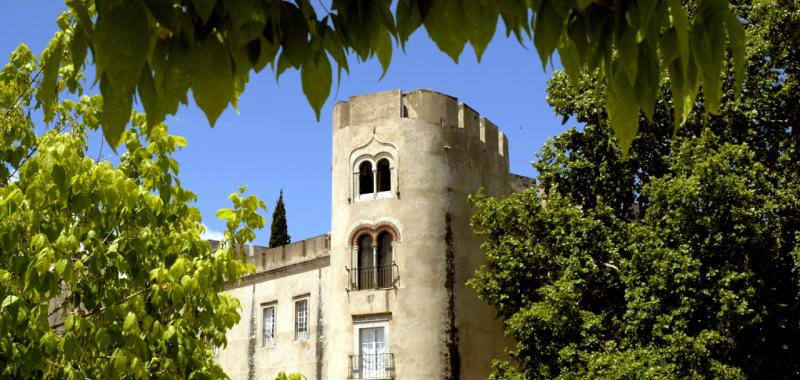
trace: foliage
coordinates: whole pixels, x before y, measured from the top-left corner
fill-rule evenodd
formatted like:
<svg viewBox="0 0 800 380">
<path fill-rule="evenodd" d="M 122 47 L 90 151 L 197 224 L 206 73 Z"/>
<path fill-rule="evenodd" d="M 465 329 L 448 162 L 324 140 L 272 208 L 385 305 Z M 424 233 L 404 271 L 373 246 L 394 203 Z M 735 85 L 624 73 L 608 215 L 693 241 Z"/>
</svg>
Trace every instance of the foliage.
<svg viewBox="0 0 800 380">
<path fill-rule="evenodd" d="M 45 85 L 51 66 L 41 67 L 27 48 L 22 46 L 13 53 L 9 64 L 0 72 L 0 139 L 0 175 L 0 363 L 0 378 L 217 378 L 226 376 L 211 357 L 211 346 L 224 346 L 226 330 L 238 322 L 238 299 L 221 293 L 227 281 L 237 281 L 241 275 L 251 270 L 232 248 L 253 239 L 253 229 L 263 227 L 264 219 L 255 212 L 264 204 L 253 196 L 242 197 L 242 190 L 232 195 L 233 208 L 220 210 L 219 216 L 227 221 L 226 242 L 214 250 L 202 237 L 200 211 L 189 205 L 197 196 L 179 185 L 177 163 L 170 155 L 187 142 L 181 137 L 169 135 L 165 124 L 148 124 L 143 114 L 129 115 L 132 127 L 119 135 L 126 150 L 116 166 L 87 156 L 87 134 L 99 128 L 104 100 L 98 95 L 46 105 L 52 121 L 38 137 L 30 113 L 33 91 L 39 80 L 37 98 L 55 96 L 42 91 L 58 91 L 68 84 L 61 80 Z M 60 68 L 61 79 L 72 74 L 69 68 Z"/>
<path fill-rule="evenodd" d="M 276 380 L 307 380 L 307 378 L 303 375 L 299 373 L 292 373 L 287 375 L 286 373 L 282 371 L 277 375 Z"/>
<path fill-rule="evenodd" d="M 303 90 L 317 117 L 330 92 L 334 61 L 340 79 L 342 71 L 349 71 L 348 54 L 363 62 L 376 56 L 386 73 L 397 41 L 404 49 L 410 35 L 422 25 L 436 45 L 456 62 L 468 42 L 479 59 L 494 36 L 499 18 L 504 22 L 507 36 L 513 34 L 521 42 L 531 38 L 544 67 L 556 50 L 567 73 L 576 82 L 581 68 L 596 69 L 608 87 L 607 98 L 609 121 L 625 152 L 636 134 L 640 110 L 652 121 L 661 75 L 666 72 L 670 78 L 676 128 L 686 121 L 702 82 L 706 109 L 717 114 L 722 94 L 720 76 L 729 52 L 739 82 L 744 68 L 743 26 L 729 10 L 728 0 L 703 0 L 688 8 L 679 0 L 613 0 L 455 1 L 402 0 L 394 2 L 387 0 L 334 0 L 316 9 L 309 0 L 284 1 L 280 0 L 67 0 L 69 12 L 58 17 L 61 30 L 52 41 L 45 57 L 45 67 L 66 63 L 78 69 L 91 51 L 104 101 L 102 127 L 110 146 L 117 147 L 137 93 L 152 126 L 177 111 L 179 103 L 186 104 L 189 90 L 212 126 L 228 104 L 235 105 L 251 74 L 270 65 L 278 78 L 288 68 L 300 69 Z M 56 69 L 46 70 L 41 88 L 51 88 Z M 49 90 L 40 99 L 47 111 L 55 100 Z M 689 12 L 695 14 L 690 23 Z"/>
<path fill-rule="evenodd" d="M 285 208 L 283 200 L 283 193 L 281 189 L 273 214 L 271 226 L 271 232 L 269 244 L 269 248 L 273 248 L 291 243 L 291 238 L 288 232 L 288 227 L 287 225 Z"/>
<path fill-rule="evenodd" d="M 633 143 L 629 155 L 624 157 L 612 130 L 604 100 L 606 87 L 586 73 L 583 81 L 573 87 L 565 76 L 557 73 L 550 83 L 548 100 L 565 121 L 572 117 L 586 125 L 580 130 L 572 129 L 548 141 L 535 164 L 540 187 L 499 200 L 476 196 L 473 224 L 482 235 L 488 262 L 469 283 L 495 308 L 516 345 L 508 351 L 512 361 L 496 361 L 494 379 L 565 378 L 796 378 L 800 372 L 800 255 L 800 113 L 797 108 L 800 79 L 800 7 L 793 1 L 754 1 L 736 5 L 735 12 L 746 23 L 746 75 L 741 96 L 733 97 L 734 73 L 731 69 L 722 80 L 727 91 L 716 117 L 692 111 L 684 128 L 674 135 L 660 127 L 671 123 L 672 96 L 658 101 L 652 122 L 642 115 L 642 130 Z M 661 89 L 671 88 L 670 78 L 661 78 Z M 701 93 L 698 105 L 706 101 Z"/>
</svg>

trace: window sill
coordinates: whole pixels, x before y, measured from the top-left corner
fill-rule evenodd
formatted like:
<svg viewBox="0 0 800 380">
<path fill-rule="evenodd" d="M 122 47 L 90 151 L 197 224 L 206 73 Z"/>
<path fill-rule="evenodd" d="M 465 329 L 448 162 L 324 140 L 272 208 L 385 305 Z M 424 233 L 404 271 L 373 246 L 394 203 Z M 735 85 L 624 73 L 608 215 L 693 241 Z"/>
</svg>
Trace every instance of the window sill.
<svg viewBox="0 0 800 380">
<path fill-rule="evenodd" d="M 362 194 L 355 197 L 355 202 L 359 202 L 370 201 L 380 199 L 388 199 L 395 198 L 393 191 L 385 191 L 383 192 L 364 194 Z"/>
</svg>

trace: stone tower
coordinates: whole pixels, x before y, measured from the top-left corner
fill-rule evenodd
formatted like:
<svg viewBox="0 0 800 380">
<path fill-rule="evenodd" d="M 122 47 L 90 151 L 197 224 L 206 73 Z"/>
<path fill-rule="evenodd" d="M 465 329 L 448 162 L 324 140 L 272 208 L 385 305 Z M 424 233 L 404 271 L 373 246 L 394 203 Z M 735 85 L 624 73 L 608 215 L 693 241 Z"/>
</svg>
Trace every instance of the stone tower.
<svg viewBox="0 0 800 380">
<path fill-rule="evenodd" d="M 273 379 L 280 371 L 304 373 L 309 379 L 348 380 L 487 379 L 491 359 L 502 356 L 506 343 L 493 309 L 481 301 L 465 283 L 485 259 L 470 225 L 471 208 L 467 199 L 481 187 L 493 197 L 507 194 L 520 177 L 509 174 L 507 138 L 489 121 L 452 97 L 425 89 L 404 93 L 397 90 L 353 97 L 334 107 L 332 174 L 332 216 L 330 233 L 275 248 L 251 247 L 248 260 L 256 267 L 256 273 L 227 286 L 226 292 L 240 299 L 242 320 L 227 333 L 227 346 L 218 351 L 216 359 L 232 379 Z"/>
<path fill-rule="evenodd" d="M 370 355 L 392 354 L 378 360 L 393 360 L 393 374 L 399 379 L 485 379 L 489 370 L 489 358 L 501 356 L 505 341 L 493 309 L 478 300 L 475 292 L 464 286 L 484 259 L 470 225 L 471 208 L 467 197 L 483 187 L 488 195 L 504 195 L 510 192 L 508 141 L 495 125 L 453 97 L 428 90 L 418 90 L 407 93 L 396 90 L 353 97 L 335 105 L 333 119 L 332 201 L 330 297 L 326 309 L 326 341 L 340 348 L 326 353 L 329 379 L 338 379 L 341 374 L 368 370 Z M 337 357 L 344 350 L 355 356 L 347 360 Z"/>
</svg>

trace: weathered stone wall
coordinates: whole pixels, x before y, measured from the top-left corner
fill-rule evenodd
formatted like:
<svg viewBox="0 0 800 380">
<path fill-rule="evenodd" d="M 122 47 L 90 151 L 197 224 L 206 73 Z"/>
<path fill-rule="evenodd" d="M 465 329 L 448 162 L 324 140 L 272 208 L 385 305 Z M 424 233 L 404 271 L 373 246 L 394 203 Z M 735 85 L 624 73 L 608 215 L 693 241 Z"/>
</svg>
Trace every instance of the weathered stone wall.
<svg viewBox="0 0 800 380">
<path fill-rule="evenodd" d="M 329 262 L 328 236 L 324 235 L 276 248 L 253 247 L 252 254 L 248 259 L 257 266 L 257 272 L 238 283 L 229 285 L 227 292 L 238 298 L 241 304 L 241 321 L 227 334 L 228 346 L 220 351 L 217 360 L 232 379 L 274 379 L 279 371 L 304 373 L 309 379 L 320 379 L 324 370 L 325 334 L 324 305 L 329 289 L 322 284 L 328 284 Z M 305 296 L 308 300 L 308 340 L 295 340 L 295 301 Z M 267 305 L 274 305 L 276 310 L 275 323 L 275 345 L 262 345 L 263 322 L 262 317 L 262 308 Z"/>
</svg>

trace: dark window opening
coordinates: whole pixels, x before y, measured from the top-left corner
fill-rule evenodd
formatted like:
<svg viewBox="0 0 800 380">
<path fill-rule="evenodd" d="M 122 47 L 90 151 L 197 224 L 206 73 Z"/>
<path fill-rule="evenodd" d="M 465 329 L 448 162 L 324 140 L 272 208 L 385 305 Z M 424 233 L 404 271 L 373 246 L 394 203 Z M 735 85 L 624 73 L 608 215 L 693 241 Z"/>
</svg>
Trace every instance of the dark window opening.
<svg viewBox="0 0 800 380">
<path fill-rule="evenodd" d="M 378 235 L 376 241 L 368 234 L 361 235 L 357 241 L 357 250 L 354 264 L 355 268 L 348 268 L 351 290 L 376 289 L 389 289 L 395 287 L 398 279 L 397 267 L 393 260 L 393 234 L 389 232 L 383 232 Z"/>
<path fill-rule="evenodd" d="M 381 159 L 377 164 L 377 173 L 378 191 L 380 192 L 391 191 L 391 172 L 390 165 L 388 159 Z"/>
<path fill-rule="evenodd" d="M 382 288 L 389 288 L 393 287 L 393 273 L 392 240 L 392 236 L 387 232 L 383 232 L 378 236 L 377 259 L 376 273 L 377 279 L 377 287 Z"/>
<path fill-rule="evenodd" d="M 364 161 L 359 167 L 359 195 L 374 193 L 373 173 L 372 169 L 372 165 L 369 161 Z"/>
<path fill-rule="evenodd" d="M 372 288 L 374 283 L 374 270 L 373 272 L 374 264 L 373 257 L 372 240 L 369 235 L 364 235 L 359 239 L 358 248 L 358 257 L 357 270 L 358 276 L 357 281 L 358 281 L 357 285 L 359 289 L 363 289 Z"/>
<path fill-rule="evenodd" d="M 378 261 L 377 266 L 388 266 L 392 264 L 392 238 L 391 234 L 387 232 L 382 232 L 378 237 L 378 252 L 377 257 Z"/>
</svg>

